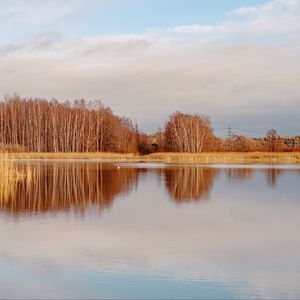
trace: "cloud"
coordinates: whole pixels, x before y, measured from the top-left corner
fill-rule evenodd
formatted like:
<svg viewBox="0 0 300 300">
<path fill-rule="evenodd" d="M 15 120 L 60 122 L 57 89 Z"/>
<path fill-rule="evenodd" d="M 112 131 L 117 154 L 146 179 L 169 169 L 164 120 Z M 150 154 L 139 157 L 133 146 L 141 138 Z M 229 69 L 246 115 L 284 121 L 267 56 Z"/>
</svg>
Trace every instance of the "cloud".
<svg viewBox="0 0 300 300">
<path fill-rule="evenodd" d="M 2 2 L 1 5 L 0 21 L 2 25 L 13 24 L 25 25 L 26 26 L 34 24 L 40 26 L 50 22 L 56 21 L 61 18 L 71 15 L 76 12 L 81 8 L 82 4 L 77 0 L 72 1 L 68 0 L 64 1 L 54 0 L 48 0 L 44 1 L 32 0 L 25 1 L 19 0 L 12 0 L 10 1 Z"/>
<path fill-rule="evenodd" d="M 240 8 L 239 8 L 233 11 L 232 14 L 233 16 L 242 17 L 243 17 L 256 14 L 258 10 L 258 8 L 256 7 L 242 7 Z"/>
<path fill-rule="evenodd" d="M 139 34 L 107 35 L 84 36 L 70 39 L 56 30 L 32 35 L 0 46 L 0 74 L 1 78 L 0 89 L 3 94 L 17 92 L 25 96 L 37 96 L 67 98 L 100 98 L 118 113 L 127 115 L 140 123 L 141 128 L 149 132 L 163 125 L 165 118 L 175 110 L 181 110 L 187 112 L 198 112 L 210 115 L 215 123 L 230 124 L 255 123 L 255 127 L 265 128 L 267 119 L 283 134 L 296 134 L 300 124 L 292 112 L 300 110 L 300 91 L 298 83 L 300 78 L 300 50 L 300 2 L 292 0 L 275 0 L 261 6 L 242 8 L 233 12 L 223 23 L 207 25 L 181 25 L 171 28 L 150 31 Z M 49 14 L 56 18 L 70 12 L 67 0 L 61 13 Z"/>
<path fill-rule="evenodd" d="M 7 45 L 0 46 L 0 51 L 1 55 L 13 56 L 24 53 L 28 54 L 33 52 L 37 52 L 37 53 L 45 51 L 54 51 L 59 41 L 63 40 L 63 35 L 58 32 L 47 32 L 45 33 L 37 34 L 29 38 L 24 39 L 19 41 L 15 43 L 5 44 Z"/>
<path fill-rule="evenodd" d="M 200 25 L 194 24 L 196 25 L 191 25 L 177 26 L 168 30 L 169 32 L 180 33 L 206 33 L 219 32 L 224 31 L 225 27 L 226 26 L 218 25 Z"/>
<path fill-rule="evenodd" d="M 263 5 L 256 7 L 250 7 L 237 9 L 232 14 L 233 17 L 237 17 L 237 19 L 233 18 L 237 23 L 237 25 L 242 25 L 242 27 L 246 36 L 251 34 L 258 37 L 263 36 L 270 40 L 275 35 L 279 41 L 283 39 L 286 41 L 298 37 L 300 33 L 300 27 L 296 24 L 299 24 L 300 10 L 300 2 L 296 0 L 273 0 L 275 1 L 270 1 Z"/>
</svg>

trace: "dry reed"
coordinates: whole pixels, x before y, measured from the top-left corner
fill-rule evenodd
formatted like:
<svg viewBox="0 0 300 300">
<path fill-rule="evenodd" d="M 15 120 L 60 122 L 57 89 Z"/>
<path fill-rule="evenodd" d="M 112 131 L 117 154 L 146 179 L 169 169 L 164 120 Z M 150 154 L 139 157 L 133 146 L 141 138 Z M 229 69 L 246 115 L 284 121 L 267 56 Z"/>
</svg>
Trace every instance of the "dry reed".
<svg viewBox="0 0 300 300">
<path fill-rule="evenodd" d="M 9 153 L 8 156 L 10 159 L 23 160 L 42 160 L 46 159 L 53 160 L 88 160 L 122 162 L 122 161 L 129 162 L 157 162 L 174 164 L 172 163 L 191 164 L 245 164 L 249 163 L 266 164 L 300 164 L 300 152 L 218 152 L 196 153 L 170 153 L 164 152 L 151 154 L 142 156 L 142 155 L 132 153 L 124 154 L 119 153 L 99 152 L 75 153 L 66 153 L 58 152 L 54 153 L 30 152 L 23 152 L 21 153 Z"/>
<path fill-rule="evenodd" d="M 199 153 L 195 154 L 191 153 L 154 153 L 147 156 L 146 158 L 148 161 L 152 161 L 170 163 L 198 164 L 245 164 L 249 163 L 268 164 L 300 164 L 300 152 L 279 153 L 263 152 L 214 152 L 212 153 Z"/>
<path fill-rule="evenodd" d="M 15 196 L 16 191 L 16 187 L 19 182 L 23 182 L 26 178 L 26 184 L 30 184 L 33 176 L 32 172 L 32 168 L 27 164 L 23 168 L 19 168 L 9 156 L 8 152 L 0 152 L 0 203 L 4 203 Z"/>
<path fill-rule="evenodd" d="M 0 203 L 5 202 L 6 199 L 13 195 L 15 189 L 14 188 L 14 183 L 18 181 L 20 176 L 19 175 L 16 168 L 13 164 L 12 160 L 9 159 L 7 153 L 0 153 Z"/>
</svg>

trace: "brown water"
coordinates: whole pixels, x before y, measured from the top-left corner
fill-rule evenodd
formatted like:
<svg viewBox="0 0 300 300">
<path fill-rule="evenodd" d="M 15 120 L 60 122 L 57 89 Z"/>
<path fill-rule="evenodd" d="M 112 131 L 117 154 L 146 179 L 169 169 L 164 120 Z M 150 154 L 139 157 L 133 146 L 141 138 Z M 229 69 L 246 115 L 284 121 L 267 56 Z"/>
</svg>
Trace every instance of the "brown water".
<svg viewBox="0 0 300 300">
<path fill-rule="evenodd" d="M 204 298 L 300 298 L 300 293 L 300 199 L 299 195 L 300 169 L 296 167 L 272 166 L 216 166 L 212 167 L 190 166 L 170 166 L 150 164 L 137 164 L 57 163 L 33 163 L 19 166 L 22 171 L 27 170 L 28 176 L 10 187 L 9 192 L 0 193 L 0 298 Z"/>
</svg>

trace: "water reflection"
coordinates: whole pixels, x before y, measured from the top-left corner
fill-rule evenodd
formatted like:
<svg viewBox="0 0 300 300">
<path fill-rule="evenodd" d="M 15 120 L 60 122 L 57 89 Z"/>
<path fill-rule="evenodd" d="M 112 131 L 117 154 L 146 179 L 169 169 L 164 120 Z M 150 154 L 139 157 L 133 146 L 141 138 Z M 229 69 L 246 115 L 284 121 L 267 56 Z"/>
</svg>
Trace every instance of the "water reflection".
<svg viewBox="0 0 300 300">
<path fill-rule="evenodd" d="M 279 176 L 284 173 L 284 170 L 280 169 L 269 169 L 265 171 L 267 172 L 266 173 L 267 181 L 269 185 L 269 186 L 274 187 L 275 187 L 278 181 Z"/>
<path fill-rule="evenodd" d="M 274 189 L 281 175 L 287 172 L 296 172 L 300 174 L 298 170 L 290 170 L 273 168 L 257 169 L 244 167 L 219 169 L 210 167 L 195 167 L 191 166 L 185 167 L 176 166 L 168 167 L 159 167 L 152 169 L 133 167 L 122 167 L 106 164 L 69 162 L 60 163 L 39 163 L 18 165 L 19 172 L 26 175 L 10 184 L 0 184 L 0 210 L 15 214 L 24 213 L 43 213 L 53 211 L 68 211 L 72 209 L 83 213 L 88 206 L 92 205 L 97 206 L 100 210 L 109 208 L 116 197 L 121 193 L 129 193 L 138 183 L 141 173 L 153 172 L 162 180 L 171 199 L 176 203 L 182 203 L 201 200 L 209 198 L 212 187 L 217 175 L 223 172 L 231 184 L 250 181 L 254 178 L 257 172 L 263 173 L 269 186 Z"/>
<path fill-rule="evenodd" d="M 70 162 L 26 165 L 21 166 L 28 176 L 14 184 L 1 200 L 1 209 L 10 212 L 0 215 L 0 298 L 56 299 L 69 298 L 128 298 L 132 299 L 151 298 L 206 298 L 218 299 L 222 298 L 298 299 L 300 295 L 299 283 L 300 279 L 299 192 L 299 168 L 290 169 L 259 167 L 219 167 L 210 168 L 169 166 L 141 167 L 137 165 L 118 166 L 103 164 Z M 109 207 L 114 208 L 99 217 L 99 211 Z M 74 209 L 85 212 L 85 217 L 74 213 Z M 50 211 L 58 211 L 63 213 L 42 215 Z M 177 205 L 181 201 L 186 205 Z"/>
<path fill-rule="evenodd" d="M 231 183 L 251 181 L 259 171 L 263 173 L 265 177 L 269 187 L 274 188 L 275 188 L 279 181 L 280 176 L 281 176 L 288 173 L 292 173 L 299 174 L 300 176 L 300 170 L 296 169 L 292 169 L 276 168 L 272 167 L 263 169 L 257 169 L 249 167 L 244 167 L 240 168 L 228 168 L 224 170 L 228 178 Z"/>
<path fill-rule="evenodd" d="M 168 168 L 164 170 L 165 183 L 168 191 L 171 197 L 174 201 L 178 203 L 187 202 L 193 200 L 197 200 L 204 199 L 208 198 L 214 179 L 218 172 L 216 169 L 210 168 L 186 167 L 176 167 L 172 168 Z"/>
<path fill-rule="evenodd" d="M 229 168 L 225 170 L 225 172 L 230 182 L 243 181 L 247 181 L 252 179 L 254 174 L 256 170 L 255 169 L 247 168 Z"/>
<path fill-rule="evenodd" d="M 2 194 L 0 205 L 1 210 L 7 211 L 17 214 L 21 212 L 36 213 L 62 210 L 66 211 L 72 208 L 83 212 L 85 208 L 91 204 L 97 205 L 101 209 L 109 208 L 116 196 L 123 192 L 130 192 L 137 182 L 138 173 L 137 169 L 124 168 L 120 169 L 106 166 L 99 163 L 90 164 L 86 163 L 66 163 L 44 164 L 39 163 L 34 165 L 19 166 L 19 171 L 26 175 L 10 187 L 10 192 L 0 192 L 1 196 Z"/>
</svg>

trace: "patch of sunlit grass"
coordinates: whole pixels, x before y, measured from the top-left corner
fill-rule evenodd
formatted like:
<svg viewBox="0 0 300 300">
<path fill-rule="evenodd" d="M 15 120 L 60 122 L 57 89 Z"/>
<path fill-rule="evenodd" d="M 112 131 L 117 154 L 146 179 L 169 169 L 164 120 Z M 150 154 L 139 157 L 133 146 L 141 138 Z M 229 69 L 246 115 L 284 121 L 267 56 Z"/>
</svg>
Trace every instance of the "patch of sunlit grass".
<svg viewBox="0 0 300 300">
<path fill-rule="evenodd" d="M 76 152 L 47 152 L 49 153 L 41 152 L 21 152 L 17 153 L 9 153 L 9 158 L 16 159 L 25 159 L 23 160 L 30 159 L 68 159 L 72 160 L 75 159 L 79 159 L 112 160 L 127 160 L 138 159 L 139 155 L 132 153 L 128 153 L 124 154 L 122 153 L 100 152 L 86 152 L 82 153 Z"/>
<path fill-rule="evenodd" d="M 300 152 L 279 153 L 263 152 L 215 152 L 211 153 L 153 153 L 147 156 L 148 161 L 157 161 L 169 163 L 205 164 L 230 164 L 253 163 L 264 163 L 271 164 L 269 163 L 280 164 L 296 164 L 300 163 Z"/>
<path fill-rule="evenodd" d="M 1 203 L 13 196 L 14 188 L 14 183 L 18 181 L 19 177 L 19 175 L 11 160 L 8 158 L 8 154 L 6 153 L 0 153 L 0 201 Z"/>
<path fill-rule="evenodd" d="M 17 183 L 25 179 L 26 179 L 29 184 L 32 179 L 32 171 L 29 165 L 24 168 L 20 168 L 15 164 L 14 164 L 13 160 L 9 158 L 9 154 L 6 152 L 0 152 L 0 203 L 4 203 L 15 196 L 16 189 Z"/>
<path fill-rule="evenodd" d="M 300 164 L 300 152 L 215 152 L 193 153 L 173 153 L 167 152 L 153 153 L 145 156 L 133 153 L 124 154 L 120 153 L 99 152 L 91 153 L 63 153 L 59 152 L 53 153 L 22 152 L 20 153 L 9 153 L 8 157 L 12 159 L 19 159 L 23 160 L 38 159 L 42 160 L 46 159 L 53 160 L 93 160 L 113 162 L 120 162 L 124 161 L 131 162 L 152 162 L 173 163 L 196 164 L 243 164 L 247 163 L 270 164 Z"/>
</svg>

